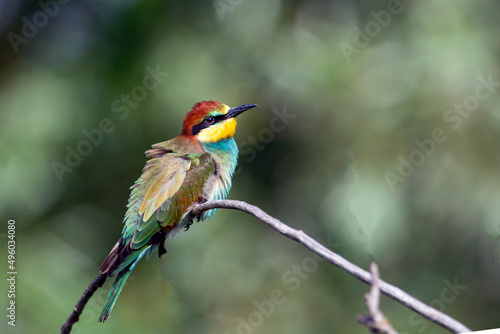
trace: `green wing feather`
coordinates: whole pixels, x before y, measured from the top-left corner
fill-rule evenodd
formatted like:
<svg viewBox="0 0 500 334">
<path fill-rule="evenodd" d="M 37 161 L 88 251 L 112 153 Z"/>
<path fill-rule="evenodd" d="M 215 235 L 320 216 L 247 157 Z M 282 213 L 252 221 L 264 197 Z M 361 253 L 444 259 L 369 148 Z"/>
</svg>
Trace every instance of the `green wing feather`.
<svg viewBox="0 0 500 334">
<path fill-rule="evenodd" d="M 103 263 L 100 272 L 109 276 L 117 276 L 107 300 L 99 320 L 104 321 L 108 318 L 115 303 L 130 273 L 137 263 L 146 253 L 150 254 L 163 239 L 157 240 L 153 237 L 163 230 L 168 232 L 180 223 L 183 217 L 192 205 L 201 200 L 205 183 L 215 171 L 215 163 L 212 157 L 207 153 L 187 154 L 174 152 L 167 142 L 154 145 L 152 150 L 147 151 L 147 156 L 152 158 L 147 163 L 141 176 L 131 188 L 132 189 L 124 222 L 122 236 Z"/>
</svg>

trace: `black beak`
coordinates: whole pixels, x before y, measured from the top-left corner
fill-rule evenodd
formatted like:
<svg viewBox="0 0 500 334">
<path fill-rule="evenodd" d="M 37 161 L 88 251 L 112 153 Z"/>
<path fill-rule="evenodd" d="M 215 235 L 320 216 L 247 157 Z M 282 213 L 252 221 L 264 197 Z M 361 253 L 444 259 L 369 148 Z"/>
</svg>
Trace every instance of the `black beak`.
<svg viewBox="0 0 500 334">
<path fill-rule="evenodd" d="M 234 107 L 228 110 L 228 112 L 224 115 L 223 119 L 227 119 L 236 117 L 237 116 L 245 111 L 258 106 L 257 104 L 245 104 L 247 105 L 242 105 Z"/>
</svg>

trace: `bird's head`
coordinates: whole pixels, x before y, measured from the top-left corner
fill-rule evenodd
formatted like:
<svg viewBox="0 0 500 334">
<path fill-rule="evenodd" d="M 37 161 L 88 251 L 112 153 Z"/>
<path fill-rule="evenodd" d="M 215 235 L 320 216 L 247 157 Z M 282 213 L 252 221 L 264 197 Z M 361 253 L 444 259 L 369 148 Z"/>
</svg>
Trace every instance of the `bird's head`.
<svg viewBox="0 0 500 334">
<path fill-rule="evenodd" d="M 210 143 L 233 137 L 235 133 L 237 123 L 235 117 L 245 111 L 259 105 L 253 104 L 243 105 L 231 108 L 223 103 L 215 101 L 205 101 L 195 104 L 190 112 L 186 116 L 183 122 L 182 131 L 182 135 L 195 137 L 201 143 Z"/>
</svg>

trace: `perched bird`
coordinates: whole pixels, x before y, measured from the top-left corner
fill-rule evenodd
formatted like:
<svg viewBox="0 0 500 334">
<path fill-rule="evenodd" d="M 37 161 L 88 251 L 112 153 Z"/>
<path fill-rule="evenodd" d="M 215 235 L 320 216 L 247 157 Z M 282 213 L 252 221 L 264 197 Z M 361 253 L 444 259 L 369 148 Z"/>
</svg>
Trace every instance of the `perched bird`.
<svg viewBox="0 0 500 334">
<path fill-rule="evenodd" d="M 122 235 L 102 264 L 100 270 L 101 276 L 116 276 L 115 280 L 100 317 L 98 321 L 103 322 L 108 318 L 123 287 L 132 270 L 144 256 L 148 259 L 157 248 L 159 257 L 167 252 L 164 246 L 165 239 L 176 235 L 181 228 L 188 229 L 193 219 L 190 212 L 194 205 L 207 201 L 226 198 L 231 186 L 233 174 L 237 163 L 238 149 L 233 137 L 237 123 L 235 117 L 247 110 L 258 106 L 252 103 L 231 108 L 222 103 L 214 101 L 204 101 L 194 105 L 192 109 L 185 117 L 180 135 L 168 141 L 153 145 L 151 150 L 146 151 L 146 156 L 150 159 L 146 164 L 141 175 L 132 187 L 124 220 Z M 216 210 L 206 211 L 195 218 L 200 221 L 209 218 Z"/>
</svg>

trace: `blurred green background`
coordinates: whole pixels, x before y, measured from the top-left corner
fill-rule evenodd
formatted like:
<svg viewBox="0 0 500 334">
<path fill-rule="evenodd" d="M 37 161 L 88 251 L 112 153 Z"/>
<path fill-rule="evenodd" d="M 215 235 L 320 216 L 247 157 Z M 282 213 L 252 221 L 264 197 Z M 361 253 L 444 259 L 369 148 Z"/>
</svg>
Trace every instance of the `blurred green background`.
<svg viewBox="0 0 500 334">
<path fill-rule="evenodd" d="M 365 269 L 374 258 L 379 265 L 382 278 L 463 322 L 474 330 L 500 327 L 500 76 L 499 1 L 313 1 L 247 0 L 187 1 L 0 1 L 0 176 L 0 211 L 4 221 L 0 237 L 2 254 L 6 254 L 7 219 L 16 219 L 17 263 L 17 327 L 8 326 L 4 315 L 0 325 L 1 333 L 57 333 L 86 286 L 97 276 L 99 266 L 120 235 L 129 190 L 146 161 L 143 153 L 152 144 L 178 136 L 184 114 L 198 101 L 214 99 L 232 106 L 256 102 L 261 106 L 240 116 L 236 139 L 240 147 L 239 167 L 229 198 L 251 202 L 295 228 L 302 230 Z M 96 323 L 111 282 L 92 297 L 73 333 L 367 333 L 354 316 L 367 312 L 363 297 L 369 288 L 335 267 L 313 258 L 311 253 L 241 212 L 221 210 L 212 218 L 167 241 L 168 254 L 159 260 L 157 255 L 137 266 L 106 324 Z M 447 332 L 385 297 L 381 308 L 400 333 L 443 333 Z M 7 306 L 6 281 L 2 279 L 0 299 Z"/>
</svg>

